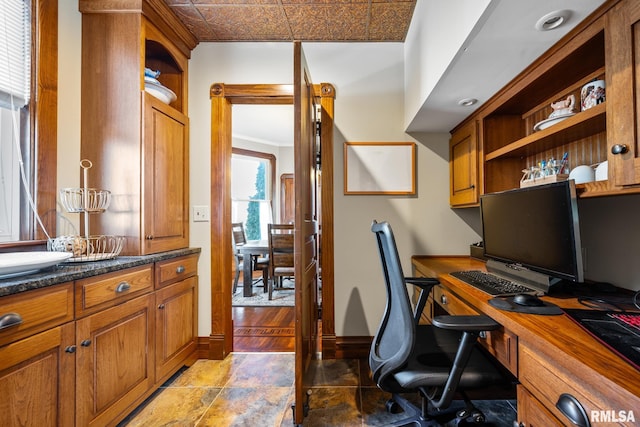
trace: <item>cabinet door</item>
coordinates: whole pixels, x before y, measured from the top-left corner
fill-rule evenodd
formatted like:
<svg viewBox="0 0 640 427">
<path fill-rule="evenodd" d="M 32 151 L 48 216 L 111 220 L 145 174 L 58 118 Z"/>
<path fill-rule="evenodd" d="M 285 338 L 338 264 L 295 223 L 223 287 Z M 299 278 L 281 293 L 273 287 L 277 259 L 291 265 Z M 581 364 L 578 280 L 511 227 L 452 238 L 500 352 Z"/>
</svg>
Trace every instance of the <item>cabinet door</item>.
<svg viewBox="0 0 640 427">
<path fill-rule="evenodd" d="M 640 106 L 640 37 L 640 3 L 635 0 L 627 0 L 621 2 L 607 14 L 606 63 L 607 132 L 609 169 L 609 178 L 614 180 L 615 185 L 631 185 L 640 183 L 640 147 L 638 143 L 640 132 L 640 123 L 637 113 Z"/>
<path fill-rule="evenodd" d="M 475 121 L 471 121 L 453 133 L 450 142 L 450 202 L 451 206 L 458 206 L 473 205 L 478 203 L 478 151 L 477 126 Z"/>
<path fill-rule="evenodd" d="M 144 127 L 143 190 L 143 248 L 145 254 L 161 252 L 168 250 L 188 247 L 188 197 L 189 193 L 188 174 L 189 155 L 188 150 L 188 117 L 148 94 L 144 93 Z"/>
<path fill-rule="evenodd" d="M 153 358 L 148 355 L 153 347 L 152 333 L 154 319 L 152 315 L 152 295 L 146 295 L 76 321 L 76 341 L 77 345 L 76 362 L 76 391 L 77 395 L 76 422 L 77 426 L 98 425 L 107 425 L 130 408 L 154 383 Z"/>
<path fill-rule="evenodd" d="M 2 396 L 0 400 L 0 425 L 7 427 L 20 426 L 73 426 L 74 402 L 74 386 L 75 360 L 73 352 L 74 336 L 74 327 L 72 322 L 48 330 L 0 348 L 0 392 Z"/>
<path fill-rule="evenodd" d="M 156 381 L 163 381 L 174 372 L 176 368 L 186 363 L 189 358 L 195 355 L 197 331 L 197 277 L 191 277 L 156 291 Z"/>
</svg>

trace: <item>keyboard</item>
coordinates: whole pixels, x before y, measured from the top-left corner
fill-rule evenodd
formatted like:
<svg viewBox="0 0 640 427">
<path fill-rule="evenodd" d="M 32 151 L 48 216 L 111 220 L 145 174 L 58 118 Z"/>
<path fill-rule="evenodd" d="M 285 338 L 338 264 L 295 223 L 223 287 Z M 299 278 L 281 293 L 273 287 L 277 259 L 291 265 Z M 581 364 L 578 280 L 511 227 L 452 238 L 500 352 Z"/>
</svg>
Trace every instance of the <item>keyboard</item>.
<svg viewBox="0 0 640 427">
<path fill-rule="evenodd" d="M 454 277 L 461 280 L 470 285 L 492 296 L 503 295 L 512 295 L 524 293 L 532 293 L 535 291 L 530 288 L 500 277 L 478 270 L 469 270 L 467 271 L 460 271 L 449 273 Z"/>
<path fill-rule="evenodd" d="M 640 314 L 635 313 L 633 314 L 612 313 L 608 315 L 613 318 L 618 320 L 629 327 L 635 329 L 636 334 L 640 333 Z"/>
</svg>

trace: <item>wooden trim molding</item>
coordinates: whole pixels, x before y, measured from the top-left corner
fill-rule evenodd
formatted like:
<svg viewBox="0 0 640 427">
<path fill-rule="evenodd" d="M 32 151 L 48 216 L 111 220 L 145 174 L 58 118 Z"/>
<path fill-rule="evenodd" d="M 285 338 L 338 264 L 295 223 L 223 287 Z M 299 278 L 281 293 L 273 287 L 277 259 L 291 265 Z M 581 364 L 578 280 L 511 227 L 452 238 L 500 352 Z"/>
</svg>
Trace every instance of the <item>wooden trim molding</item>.
<svg viewBox="0 0 640 427">
<path fill-rule="evenodd" d="M 336 359 L 364 359 L 368 358 L 373 337 L 369 336 L 342 336 L 336 338 Z"/>
<path fill-rule="evenodd" d="M 293 104 L 293 85 L 251 84 L 231 85 L 215 82 L 210 88 L 211 112 L 211 205 L 219 207 L 211 211 L 211 334 L 209 338 L 209 359 L 222 359 L 233 350 L 233 338 L 231 296 L 232 270 L 230 260 L 232 256 L 231 229 L 231 195 L 230 170 L 232 148 L 231 139 L 231 112 L 233 104 Z M 323 336 L 327 337 L 327 350 L 334 353 L 333 337 L 335 333 L 334 306 L 333 225 L 333 104 L 335 91 L 332 85 L 325 83 L 314 86 L 314 95 L 321 97 L 322 142 L 322 172 L 324 177 L 322 183 L 322 237 L 323 257 L 322 261 L 323 299 Z"/>
</svg>

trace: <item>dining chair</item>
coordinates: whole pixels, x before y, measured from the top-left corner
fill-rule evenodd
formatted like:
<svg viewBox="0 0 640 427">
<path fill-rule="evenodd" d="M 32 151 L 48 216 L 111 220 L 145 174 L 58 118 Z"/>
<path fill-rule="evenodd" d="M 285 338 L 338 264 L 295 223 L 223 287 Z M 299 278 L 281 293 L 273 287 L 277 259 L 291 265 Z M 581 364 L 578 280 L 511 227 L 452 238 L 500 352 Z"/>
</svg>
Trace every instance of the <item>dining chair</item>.
<svg viewBox="0 0 640 427">
<path fill-rule="evenodd" d="M 238 248 L 247 242 L 243 224 L 241 221 L 236 223 L 232 223 L 232 236 L 235 270 L 235 275 L 233 283 L 232 293 L 235 294 L 239 280 L 239 276 L 244 267 L 244 257 Z M 252 286 L 262 279 L 264 291 L 266 293 L 269 289 L 269 261 L 268 257 L 260 257 L 256 255 L 250 262 L 252 263 L 251 270 L 254 271 L 262 270 L 262 278 L 253 280 L 250 286 Z"/>
<path fill-rule="evenodd" d="M 268 230 L 269 252 L 269 267 L 272 284 L 269 290 L 269 299 L 272 299 L 272 289 L 283 289 L 283 277 L 294 278 L 294 224 L 268 224 Z"/>
</svg>

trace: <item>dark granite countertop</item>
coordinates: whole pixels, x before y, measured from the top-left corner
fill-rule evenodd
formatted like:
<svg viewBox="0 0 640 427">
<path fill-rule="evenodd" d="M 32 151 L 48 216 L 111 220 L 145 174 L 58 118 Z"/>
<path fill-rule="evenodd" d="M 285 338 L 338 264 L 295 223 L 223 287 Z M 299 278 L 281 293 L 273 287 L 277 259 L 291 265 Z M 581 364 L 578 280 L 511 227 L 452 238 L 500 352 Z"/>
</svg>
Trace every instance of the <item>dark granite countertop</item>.
<svg viewBox="0 0 640 427">
<path fill-rule="evenodd" d="M 112 260 L 74 263 L 64 262 L 53 267 L 48 268 L 37 273 L 4 279 L 0 279 L 0 297 L 6 296 L 22 292 L 46 287 L 65 282 L 72 281 L 133 267 L 157 262 L 177 257 L 200 253 L 201 248 L 187 248 L 142 256 L 120 256 Z"/>
</svg>

